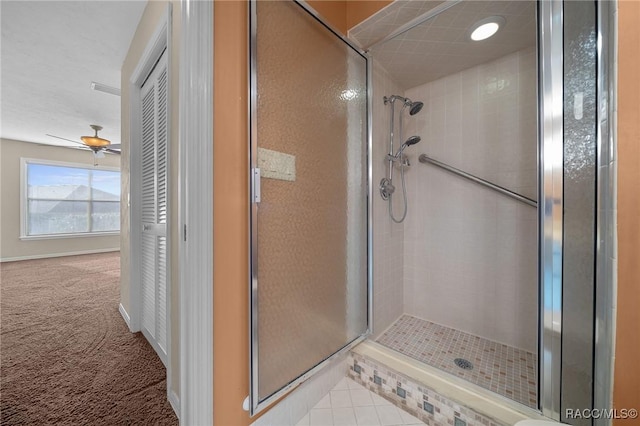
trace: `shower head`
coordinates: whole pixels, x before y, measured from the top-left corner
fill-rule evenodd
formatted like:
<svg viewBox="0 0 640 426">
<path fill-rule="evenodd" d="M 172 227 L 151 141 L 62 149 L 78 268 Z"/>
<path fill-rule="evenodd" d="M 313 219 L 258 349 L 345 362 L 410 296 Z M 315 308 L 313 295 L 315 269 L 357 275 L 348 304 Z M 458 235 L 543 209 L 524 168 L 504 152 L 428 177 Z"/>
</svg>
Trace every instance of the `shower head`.
<svg viewBox="0 0 640 426">
<path fill-rule="evenodd" d="M 410 101 L 410 107 L 409 114 L 413 116 L 414 115 L 418 113 L 423 108 L 424 104 L 423 102 L 414 102 Z"/>
<path fill-rule="evenodd" d="M 403 106 L 402 111 L 409 106 L 409 114 L 412 116 L 418 113 L 423 107 L 425 103 L 417 101 L 415 102 L 408 98 L 403 97 L 396 95 L 394 95 L 389 98 L 385 97 L 385 104 L 390 101 L 393 105 L 394 100 L 400 100 L 403 102 Z"/>
</svg>

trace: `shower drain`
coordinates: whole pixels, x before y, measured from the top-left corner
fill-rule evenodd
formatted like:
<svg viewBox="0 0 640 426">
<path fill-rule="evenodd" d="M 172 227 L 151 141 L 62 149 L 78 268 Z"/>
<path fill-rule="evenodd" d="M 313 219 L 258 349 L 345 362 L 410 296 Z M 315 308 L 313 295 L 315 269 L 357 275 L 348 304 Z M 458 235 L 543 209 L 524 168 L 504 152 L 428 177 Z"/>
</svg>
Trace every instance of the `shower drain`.
<svg viewBox="0 0 640 426">
<path fill-rule="evenodd" d="M 460 368 L 465 370 L 469 370 L 473 369 L 473 364 L 469 361 L 465 359 L 461 358 L 456 358 L 454 361 L 455 364 Z"/>
</svg>

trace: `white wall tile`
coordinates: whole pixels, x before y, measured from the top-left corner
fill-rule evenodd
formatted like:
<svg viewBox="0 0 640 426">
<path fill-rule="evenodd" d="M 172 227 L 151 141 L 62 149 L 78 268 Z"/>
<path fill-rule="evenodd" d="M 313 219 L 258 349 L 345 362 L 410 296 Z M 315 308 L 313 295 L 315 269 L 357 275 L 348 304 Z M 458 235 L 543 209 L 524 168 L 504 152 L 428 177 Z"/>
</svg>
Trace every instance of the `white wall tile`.
<svg viewBox="0 0 640 426">
<path fill-rule="evenodd" d="M 410 130 L 424 139 L 409 152 L 414 166 L 406 173 L 409 198 L 409 210 L 404 226 L 403 306 L 406 313 L 526 350 L 535 351 L 537 335 L 537 262 L 536 209 L 429 165 L 418 164 L 417 157 L 422 153 L 476 175 L 521 192 L 531 198 L 536 198 L 536 129 L 535 50 L 527 49 L 445 78 L 406 91 L 405 95 L 428 106 L 419 114 L 407 120 Z"/>
<path fill-rule="evenodd" d="M 374 336 L 378 335 L 403 313 L 403 301 L 404 245 L 404 228 L 402 224 L 393 223 L 389 217 L 387 201 L 382 200 L 377 189 L 380 180 L 387 175 L 388 171 L 384 159 L 389 149 L 390 111 L 388 106 L 384 105 L 383 96 L 402 95 L 402 89 L 390 79 L 387 73 L 375 60 L 373 66 L 373 183 L 374 187 L 373 202 L 374 234 L 373 246 L 374 260 L 374 322 L 373 326 Z M 402 201 L 400 196 L 396 195 L 394 199 L 394 212 L 397 217 L 401 213 Z M 399 185 L 399 176 L 394 176 L 394 183 L 399 190 L 397 194 L 401 194 L 401 189 Z M 397 143 L 394 149 L 398 148 Z"/>
</svg>

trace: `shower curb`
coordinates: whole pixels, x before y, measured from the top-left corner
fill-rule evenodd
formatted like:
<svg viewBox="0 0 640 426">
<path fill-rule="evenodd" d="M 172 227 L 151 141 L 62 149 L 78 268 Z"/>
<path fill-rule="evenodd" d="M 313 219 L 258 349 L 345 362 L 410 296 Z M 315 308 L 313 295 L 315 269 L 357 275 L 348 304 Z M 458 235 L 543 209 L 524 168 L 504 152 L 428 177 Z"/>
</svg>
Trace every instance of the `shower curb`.
<svg viewBox="0 0 640 426">
<path fill-rule="evenodd" d="M 437 392 L 431 387 L 394 369 L 375 359 L 362 353 L 367 351 L 362 351 L 359 346 L 350 352 L 347 361 L 349 366 L 348 377 L 354 381 L 429 425 L 476 426 L 510 426 L 522 419 L 531 418 L 543 419 L 545 417 L 534 415 L 529 416 L 509 409 L 510 415 L 505 419 L 502 415 L 493 417 L 484 413 L 479 412 Z M 369 346 L 368 342 L 360 346 Z"/>
</svg>

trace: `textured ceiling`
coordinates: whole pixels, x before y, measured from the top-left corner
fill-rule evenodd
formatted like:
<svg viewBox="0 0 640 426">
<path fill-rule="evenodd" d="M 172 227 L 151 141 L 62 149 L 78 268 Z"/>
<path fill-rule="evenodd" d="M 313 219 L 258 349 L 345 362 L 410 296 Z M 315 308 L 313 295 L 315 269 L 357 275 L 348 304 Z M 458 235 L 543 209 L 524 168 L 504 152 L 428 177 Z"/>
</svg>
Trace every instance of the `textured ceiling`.
<svg viewBox="0 0 640 426">
<path fill-rule="evenodd" d="M 0 53 L 1 69 L 0 137 L 53 145 L 75 146 L 74 144 L 44 136 L 48 133 L 75 140 L 82 135 L 93 134 L 88 124 L 100 124 L 105 129 L 99 134 L 115 143 L 120 143 L 120 96 L 90 90 L 93 81 L 120 88 L 120 69 L 147 1 L 2 1 L 0 3 L 1 47 Z"/>
<path fill-rule="evenodd" d="M 372 48 L 370 52 L 397 83 L 406 90 L 501 57 L 530 46 L 535 46 L 537 30 L 536 23 L 536 2 L 527 0 L 505 1 L 481 1 L 474 0 L 461 2 L 414 28 L 392 39 Z M 375 16 L 349 31 L 351 36 L 364 46 L 381 39 L 404 23 L 418 16 L 407 17 L 401 10 L 407 10 L 408 6 L 400 2 L 395 2 L 381 11 L 385 14 L 379 17 Z M 472 41 L 469 37 L 470 30 L 477 21 L 495 15 L 506 18 L 506 24 L 494 36 L 482 41 Z M 411 0 L 412 8 L 417 9 L 420 3 L 424 14 L 434 2 Z M 397 13 L 392 12 L 394 7 L 399 9 Z M 394 18 L 398 21 L 393 27 Z"/>
<path fill-rule="evenodd" d="M 430 1 L 422 0 L 396 0 L 363 22 L 350 29 L 348 33 L 349 38 L 356 42 L 361 48 L 367 48 L 376 42 L 382 39 L 392 32 L 413 19 L 418 17 L 444 2 L 441 0 L 434 0 Z"/>
</svg>

